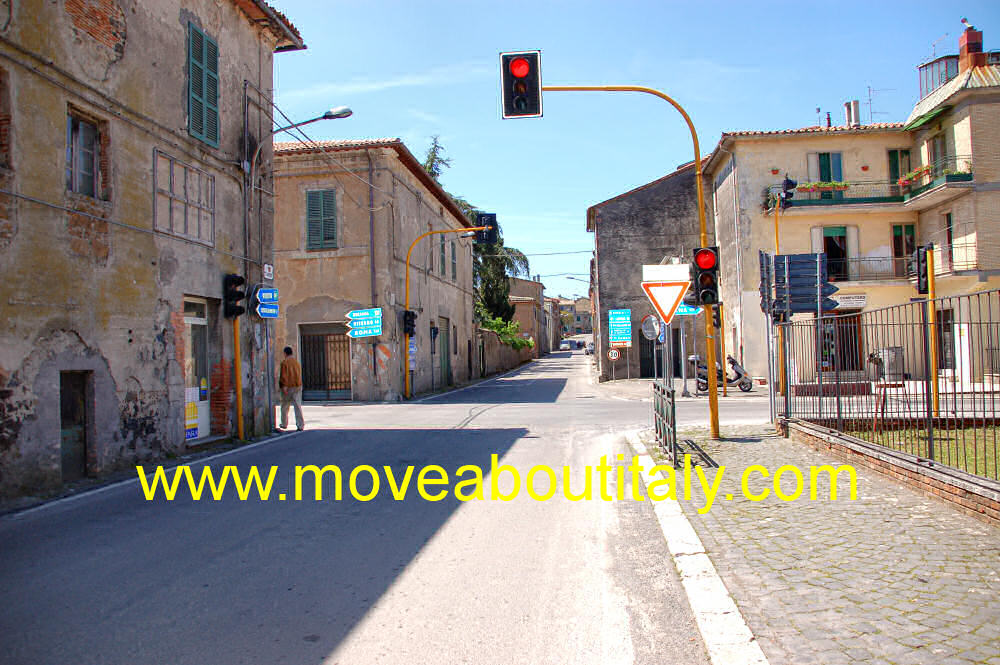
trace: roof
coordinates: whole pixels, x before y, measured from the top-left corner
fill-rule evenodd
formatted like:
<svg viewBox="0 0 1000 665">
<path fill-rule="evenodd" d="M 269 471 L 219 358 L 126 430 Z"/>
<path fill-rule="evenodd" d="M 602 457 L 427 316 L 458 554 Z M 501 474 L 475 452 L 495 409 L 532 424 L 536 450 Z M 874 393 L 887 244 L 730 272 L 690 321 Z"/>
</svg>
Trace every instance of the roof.
<svg viewBox="0 0 1000 665">
<path fill-rule="evenodd" d="M 472 226 L 470 221 L 447 192 L 424 169 L 422 165 L 399 138 L 380 138 L 315 141 L 309 143 L 301 142 L 274 142 L 274 157 L 315 154 L 326 152 L 341 152 L 379 148 L 393 149 L 401 161 L 434 196 L 446 208 L 466 227 Z"/>
<path fill-rule="evenodd" d="M 266 25 L 277 38 L 275 52 L 298 50 L 304 50 L 306 47 L 300 33 L 290 21 L 280 12 L 263 0 L 233 0 L 236 5 L 256 23 Z"/>
<path fill-rule="evenodd" d="M 598 209 L 609 204 L 616 202 L 633 194 L 655 186 L 680 174 L 693 169 L 694 165 L 694 161 L 681 165 L 674 171 L 658 179 L 640 186 L 633 189 L 591 206 L 587 210 L 587 221 L 586 230 L 589 232 L 594 232 L 596 228 L 596 217 Z M 708 158 L 704 158 L 701 163 L 704 166 Z"/>
<path fill-rule="evenodd" d="M 916 104 L 906 122 L 907 126 L 913 124 L 923 116 L 927 116 L 960 92 L 968 90 L 1000 87 L 1000 66 L 994 65 L 988 65 L 971 68 L 960 73 L 954 78 L 933 91 Z"/>
<path fill-rule="evenodd" d="M 536 303 L 538 302 L 536 298 L 529 297 L 523 296 L 508 296 L 508 300 L 513 303 Z"/>
</svg>

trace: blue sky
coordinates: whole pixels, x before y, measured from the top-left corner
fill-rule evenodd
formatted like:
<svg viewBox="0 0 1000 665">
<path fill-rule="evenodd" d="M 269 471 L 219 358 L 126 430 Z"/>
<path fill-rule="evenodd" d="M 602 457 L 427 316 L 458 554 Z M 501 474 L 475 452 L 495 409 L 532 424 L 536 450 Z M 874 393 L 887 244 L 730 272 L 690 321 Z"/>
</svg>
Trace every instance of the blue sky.
<svg viewBox="0 0 1000 665">
<path fill-rule="evenodd" d="M 693 157 L 690 135 L 682 119 L 665 101 L 635 93 L 546 92 L 543 119 L 499 119 L 499 52 L 541 49 L 544 85 L 633 84 L 661 89 L 686 108 L 698 131 L 703 156 L 714 148 L 723 130 L 797 128 L 817 124 L 817 106 L 842 124 L 844 100 L 861 99 L 863 122 L 868 122 L 868 87 L 875 89 L 872 107 L 875 122 L 904 120 L 918 97 L 916 66 L 935 54 L 957 53 L 963 16 L 983 32 L 986 50 L 1000 49 L 1000 1 L 956 2 L 742 2 L 518 1 L 482 2 L 271 0 L 301 32 L 309 49 L 275 56 L 276 104 L 294 121 L 314 117 L 330 106 L 349 105 L 354 117 L 310 125 L 307 133 L 314 139 L 400 137 L 418 158 L 424 157 L 432 135 L 438 135 L 453 165 L 441 176 L 445 189 L 498 216 L 508 244 L 529 254 L 532 274 L 541 274 L 548 295 L 584 295 L 593 236 L 585 231 L 586 208 L 662 176 Z"/>
</svg>

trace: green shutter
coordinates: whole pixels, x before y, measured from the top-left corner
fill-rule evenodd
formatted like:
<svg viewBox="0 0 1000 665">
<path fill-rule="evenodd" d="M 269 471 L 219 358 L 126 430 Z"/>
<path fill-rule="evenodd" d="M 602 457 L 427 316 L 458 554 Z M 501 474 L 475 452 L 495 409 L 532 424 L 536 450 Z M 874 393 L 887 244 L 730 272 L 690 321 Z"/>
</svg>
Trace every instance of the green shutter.
<svg viewBox="0 0 1000 665">
<path fill-rule="evenodd" d="M 189 23 L 188 60 L 189 94 L 188 100 L 189 134 L 217 148 L 219 140 L 218 95 L 218 44 L 208 37 L 193 24 Z"/>
<path fill-rule="evenodd" d="M 445 276 L 446 272 L 446 252 L 444 235 L 443 234 L 439 236 L 440 240 L 440 274 Z"/>
<path fill-rule="evenodd" d="M 306 249 L 329 249 L 337 247 L 337 229 L 336 190 L 307 191 L 306 215 L 307 231 Z"/>
<path fill-rule="evenodd" d="M 457 261 L 456 248 L 456 244 L 453 240 L 451 243 L 451 277 L 453 281 L 457 279 Z"/>
</svg>

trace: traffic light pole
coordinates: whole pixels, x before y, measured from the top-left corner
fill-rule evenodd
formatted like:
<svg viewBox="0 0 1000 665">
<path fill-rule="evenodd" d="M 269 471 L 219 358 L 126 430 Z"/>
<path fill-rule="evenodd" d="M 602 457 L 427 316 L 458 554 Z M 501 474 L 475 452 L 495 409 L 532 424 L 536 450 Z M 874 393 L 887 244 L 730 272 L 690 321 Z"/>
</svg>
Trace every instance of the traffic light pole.
<svg viewBox="0 0 1000 665">
<path fill-rule="evenodd" d="M 702 180 L 701 159 L 698 137 L 694 126 L 687 112 L 673 99 L 664 93 L 648 87 L 612 85 L 613 86 L 543 86 L 542 91 L 589 91 L 612 92 L 640 92 L 654 95 L 668 102 L 682 115 L 690 130 L 693 142 L 696 184 L 700 230 L 700 245 L 704 247 L 708 246 L 708 240 Z M 710 312 L 705 311 L 705 329 L 710 416 L 710 431 L 713 438 L 719 439 L 718 398 L 718 389 L 713 321 Z"/>
<path fill-rule="evenodd" d="M 472 231 L 486 230 L 491 227 L 483 226 L 475 227 L 464 227 L 460 229 L 452 229 L 434 230 L 426 232 L 416 238 L 411 244 L 407 253 L 405 267 L 405 310 L 409 312 L 410 306 L 410 263 L 412 252 L 420 240 L 431 235 L 453 233 L 466 233 Z M 404 362 L 403 366 L 404 376 L 404 395 L 408 400 L 411 396 L 411 385 L 409 363 L 409 347 L 410 335 L 404 332 L 404 343 L 403 348 Z"/>
<path fill-rule="evenodd" d="M 936 297 L 934 247 L 932 243 L 926 252 L 927 264 L 927 281 L 928 289 L 926 305 L 927 309 L 927 318 L 931 332 L 929 348 L 930 348 L 932 401 L 933 407 L 933 417 L 936 417 L 939 411 L 939 391 L 937 350 L 938 350 L 936 323 L 936 306 L 934 301 Z"/>
<path fill-rule="evenodd" d="M 243 404 L 241 357 L 239 326 L 239 318 L 237 315 L 233 320 L 234 356 L 234 366 L 236 405 L 236 416 L 237 436 L 238 440 L 244 440 Z"/>
</svg>

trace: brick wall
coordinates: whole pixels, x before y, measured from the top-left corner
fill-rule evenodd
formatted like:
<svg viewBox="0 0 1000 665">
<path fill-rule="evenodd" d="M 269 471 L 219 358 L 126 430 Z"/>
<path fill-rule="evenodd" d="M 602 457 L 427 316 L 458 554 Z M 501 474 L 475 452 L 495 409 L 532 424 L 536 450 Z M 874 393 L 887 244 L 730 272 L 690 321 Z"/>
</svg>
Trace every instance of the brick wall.
<svg viewBox="0 0 1000 665">
<path fill-rule="evenodd" d="M 182 311 L 173 311 L 170 315 L 170 321 L 173 331 L 174 357 L 180 369 L 182 381 L 184 377 L 185 359 L 185 339 L 186 325 L 184 319 L 184 315 Z"/>
<path fill-rule="evenodd" d="M 68 213 L 67 224 L 70 242 L 70 251 L 75 255 L 92 259 L 97 264 L 102 266 L 107 265 L 110 251 L 110 239 L 108 222 L 102 219 L 96 219 L 88 215 Z"/>
<path fill-rule="evenodd" d="M 74 28 L 88 35 L 99 43 L 120 54 L 124 51 L 126 28 L 124 11 L 112 0 L 65 0 L 65 11 L 70 17 Z"/>
<path fill-rule="evenodd" d="M 818 450 L 830 453 L 854 465 L 870 469 L 891 477 L 923 493 L 949 502 L 960 510 L 995 525 L 1000 527 L 1000 483 L 978 478 L 967 480 L 958 476 L 938 465 L 931 467 L 917 462 L 917 458 L 841 435 L 834 431 L 799 423 L 790 423 L 785 426 L 785 434 Z"/>
</svg>

